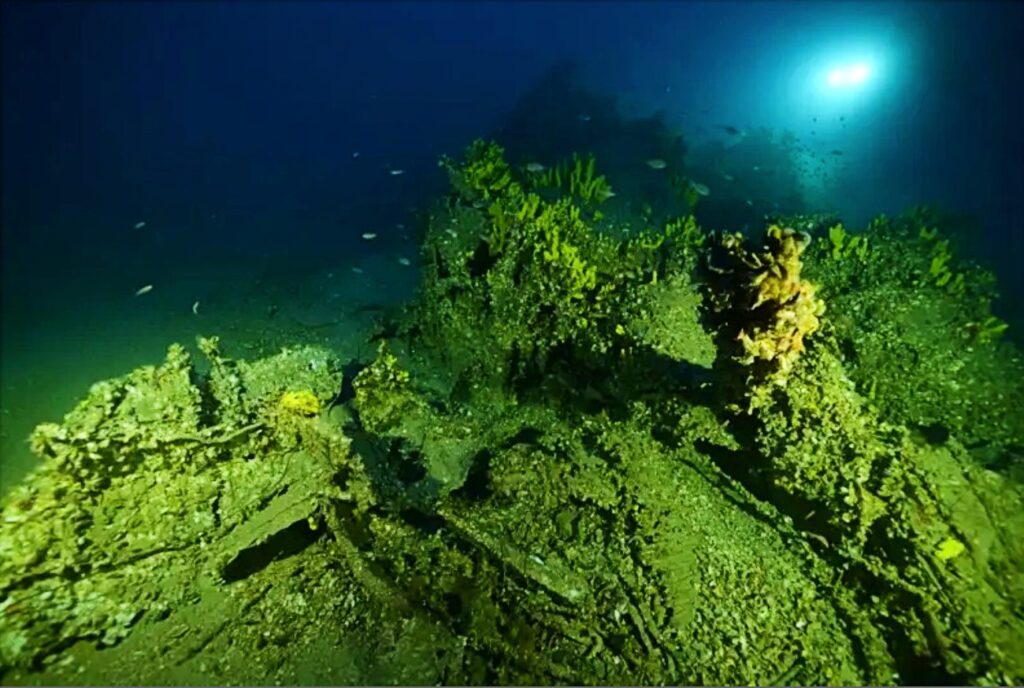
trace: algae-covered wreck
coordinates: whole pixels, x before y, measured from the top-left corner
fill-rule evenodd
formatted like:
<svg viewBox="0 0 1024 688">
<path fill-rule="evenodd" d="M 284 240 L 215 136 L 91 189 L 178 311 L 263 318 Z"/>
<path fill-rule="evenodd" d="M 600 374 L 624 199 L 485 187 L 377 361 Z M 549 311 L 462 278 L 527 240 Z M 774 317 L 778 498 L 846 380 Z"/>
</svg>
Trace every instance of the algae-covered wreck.
<svg viewBox="0 0 1024 688">
<path fill-rule="evenodd" d="M 564 184 L 515 170 L 495 144 L 476 142 L 461 161 L 445 160 L 454 191 L 429 214 L 422 293 L 350 380 L 332 352 L 301 347 L 255 362 L 229 360 L 213 338 L 199 342 L 210 371 L 200 374 L 182 347 L 172 345 L 165 363 L 98 384 L 61 424 L 40 425 L 30 440 L 44 465 L 5 499 L 0 540 L 0 659 L 8 682 L 204 683 L 816 683 L 1024 682 L 1024 526 L 1018 458 L 1024 442 L 1024 368 L 990 309 L 994 294 L 985 273 L 955 258 L 936 218 L 921 210 L 850 233 L 827 217 L 772 217 L 762 243 L 734 234 L 707 234 L 688 216 L 658 228 L 604 205 L 614 194 L 589 160 Z"/>
</svg>

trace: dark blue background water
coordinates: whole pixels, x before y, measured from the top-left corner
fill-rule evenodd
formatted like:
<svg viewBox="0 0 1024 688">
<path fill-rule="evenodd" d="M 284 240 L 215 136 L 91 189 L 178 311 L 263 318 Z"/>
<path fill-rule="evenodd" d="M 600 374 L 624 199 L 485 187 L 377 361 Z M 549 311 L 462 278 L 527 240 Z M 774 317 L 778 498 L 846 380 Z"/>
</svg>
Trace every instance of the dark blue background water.
<svg viewBox="0 0 1024 688">
<path fill-rule="evenodd" d="M 693 144 L 721 135 L 720 125 L 793 131 L 811 156 L 841 148 L 843 166 L 817 199 L 856 223 L 922 201 L 934 201 L 979 218 L 970 249 L 993 262 L 1012 304 L 1023 291 L 1024 148 L 1021 76 L 1024 71 L 1024 6 L 1014 3 L 551 3 L 158 3 L 7 3 L 2 8 L 2 210 L 4 358 L 11 369 L 18 351 L 61 339 L 67 349 L 51 358 L 74 362 L 76 336 L 101 351 L 110 322 L 121 317 L 120 341 L 138 335 L 131 295 L 140 284 L 168 279 L 213 261 L 242 266 L 253 260 L 307 261 L 310 269 L 398 244 L 396 225 L 446 187 L 436 163 L 440 153 L 456 154 L 474 137 L 500 133 L 507 115 L 553 66 L 570 57 L 579 65 L 577 80 L 595 93 L 615 97 L 624 117 L 643 117 L 658 111 Z M 823 88 L 818 70 L 831 52 L 839 59 L 865 49 L 880 60 L 870 88 L 841 97 Z M 16 393 L 4 383 L 6 409 L 44 392 L 37 378 L 28 378 Z M 72 335 L 61 330 L 62 319 L 106 298 L 109 309 L 82 317 L 86 324 Z M 174 307 L 187 312 L 193 297 L 184 293 Z M 368 230 L 382 235 L 372 244 L 358 238 Z M 82 380 L 113 373 L 86 368 Z M 641 170 L 646 152 L 637 150 L 636 165 Z M 614 183 L 627 172 L 608 170 Z"/>
<path fill-rule="evenodd" d="M 160 246 L 187 255 L 200 240 L 204 250 L 234 253 L 338 248 L 373 213 L 399 212 L 437 190 L 436 157 L 494 129 L 522 93 L 561 57 L 577 57 L 586 83 L 641 113 L 662 109 L 670 114 L 711 109 L 706 123 L 782 127 L 805 133 L 823 104 L 805 96 L 792 74 L 803 58 L 828 50 L 829 41 L 876 39 L 893 58 L 887 72 L 898 89 L 873 102 L 849 104 L 864 124 L 848 134 L 844 149 L 868 151 L 838 201 L 857 200 L 859 211 L 891 210 L 905 202 L 931 198 L 984 216 L 988 243 L 1006 244 L 1021 256 L 1019 195 L 1023 189 L 1021 76 L 1024 12 L 1019 4 L 661 3 L 309 3 L 144 3 L 5 4 L 3 19 L 3 236 L 6 251 L 33 263 L 32 250 L 110 253 L 138 250 L 135 221 L 173 223 L 179 235 Z M 385 174 L 388 164 L 407 171 L 400 179 Z M 244 218 L 245 232 L 232 230 Z"/>
</svg>

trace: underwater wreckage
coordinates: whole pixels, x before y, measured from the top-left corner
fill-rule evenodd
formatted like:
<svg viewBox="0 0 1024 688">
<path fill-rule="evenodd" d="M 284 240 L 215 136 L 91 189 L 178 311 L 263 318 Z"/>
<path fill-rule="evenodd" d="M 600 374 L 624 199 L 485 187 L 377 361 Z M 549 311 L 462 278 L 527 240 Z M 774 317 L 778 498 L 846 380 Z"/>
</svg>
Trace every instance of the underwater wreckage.
<svg viewBox="0 0 1024 688">
<path fill-rule="evenodd" d="M 62 422 L 40 425 L 30 439 L 42 466 L 4 499 L 0 536 L 0 664 L 5 682 L 208 683 L 688 683 L 693 684 L 1022 683 L 1024 675 L 1024 514 L 1018 457 L 1024 442 L 1024 368 L 991 307 L 996 294 L 988 274 L 956 257 L 938 219 L 923 208 L 852 233 L 827 216 L 773 217 L 762 243 L 731 233 L 706 233 L 691 215 L 639 232 L 604 203 L 613 195 L 591 160 L 543 180 L 512 168 L 496 144 L 477 141 L 461 160 L 444 160 L 453 188 L 428 216 L 421 295 L 354 378 L 332 351 L 302 346 L 253 362 L 226 357 L 215 337 L 198 342 L 209 369 L 202 373 L 182 346 L 171 345 L 164 363 L 96 384 Z"/>
</svg>

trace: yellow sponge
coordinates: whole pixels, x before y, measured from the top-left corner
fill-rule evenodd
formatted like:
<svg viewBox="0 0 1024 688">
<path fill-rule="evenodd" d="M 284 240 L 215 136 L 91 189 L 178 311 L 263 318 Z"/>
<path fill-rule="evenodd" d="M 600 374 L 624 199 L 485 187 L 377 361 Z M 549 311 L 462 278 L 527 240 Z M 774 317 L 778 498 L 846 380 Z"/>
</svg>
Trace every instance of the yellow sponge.
<svg viewBox="0 0 1024 688">
<path fill-rule="evenodd" d="M 299 391 L 289 391 L 284 393 L 280 399 L 278 405 L 279 410 L 305 416 L 314 416 L 320 413 L 321 405 L 317 396 L 311 390 L 303 390 Z"/>
</svg>

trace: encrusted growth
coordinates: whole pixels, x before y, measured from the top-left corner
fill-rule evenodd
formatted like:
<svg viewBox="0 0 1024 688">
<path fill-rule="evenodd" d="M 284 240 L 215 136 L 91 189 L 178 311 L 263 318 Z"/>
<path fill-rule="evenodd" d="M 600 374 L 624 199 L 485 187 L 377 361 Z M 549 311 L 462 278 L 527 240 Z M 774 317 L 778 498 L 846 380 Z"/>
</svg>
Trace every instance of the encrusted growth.
<svg viewBox="0 0 1024 688">
<path fill-rule="evenodd" d="M 761 249 L 737 234 L 706 235 L 691 214 L 668 222 L 639 196 L 610 204 L 608 220 L 591 211 L 603 185 L 589 156 L 543 175 L 539 163 L 510 167 L 499 145 L 477 140 L 460 161 L 445 160 L 453 190 L 430 213 L 423 250 L 425 272 L 418 300 L 367 341 L 380 341 L 374 360 L 352 351 L 353 383 L 343 387 L 337 358 L 306 346 L 253 362 L 225 357 L 216 338 L 199 340 L 210 372 L 194 369 L 184 348 L 172 346 L 164 363 L 97 384 L 63 422 L 40 425 L 31 440 L 44 466 L 5 500 L 0 532 L 0 657 L 11 683 L 138 683 L 537 684 L 756 684 L 1019 683 L 1023 680 L 1024 496 L 1010 469 L 1024 436 L 1014 409 L 1022 404 L 1021 361 L 996 314 L 983 273 L 954 258 L 925 217 L 879 218 L 854 235 L 828 215 L 776 218 Z M 107 647 L 81 678 L 71 660 L 91 656 L 80 640 Z"/>
<path fill-rule="evenodd" d="M 766 232 L 767 247 L 760 252 L 747 249 L 742 234 L 728 233 L 721 236 L 716 247 L 715 262 L 708 263 L 712 273 L 729 277 L 727 291 L 718 293 L 713 302 L 725 327 L 737 329 L 734 337 L 740 348 L 733 353 L 734 360 L 746 367 L 763 361 L 776 382 L 783 383 L 795 360 L 805 349 L 804 339 L 818 330 L 825 305 L 815 294 L 815 286 L 801 277 L 802 255 L 810 241 L 810 236 L 773 224 Z"/>
</svg>

